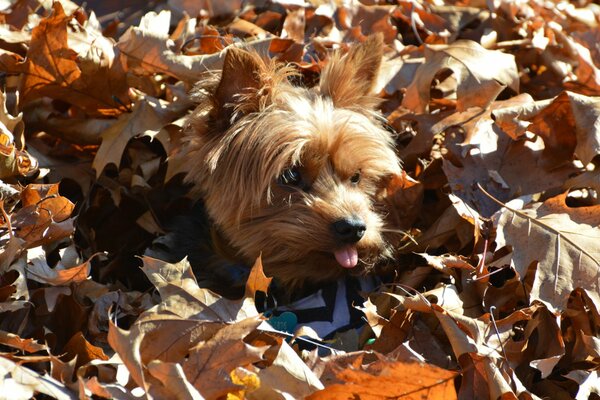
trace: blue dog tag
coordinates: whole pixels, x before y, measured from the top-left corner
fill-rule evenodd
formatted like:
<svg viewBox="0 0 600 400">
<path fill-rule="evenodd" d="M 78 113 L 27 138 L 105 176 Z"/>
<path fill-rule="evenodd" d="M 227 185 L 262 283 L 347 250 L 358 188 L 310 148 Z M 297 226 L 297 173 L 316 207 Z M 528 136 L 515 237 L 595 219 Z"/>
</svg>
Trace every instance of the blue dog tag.
<svg viewBox="0 0 600 400">
<path fill-rule="evenodd" d="M 293 334 L 297 325 L 298 321 L 297 317 L 293 312 L 286 311 L 278 316 L 274 316 L 268 319 L 268 322 L 274 329 L 292 334 Z"/>
</svg>

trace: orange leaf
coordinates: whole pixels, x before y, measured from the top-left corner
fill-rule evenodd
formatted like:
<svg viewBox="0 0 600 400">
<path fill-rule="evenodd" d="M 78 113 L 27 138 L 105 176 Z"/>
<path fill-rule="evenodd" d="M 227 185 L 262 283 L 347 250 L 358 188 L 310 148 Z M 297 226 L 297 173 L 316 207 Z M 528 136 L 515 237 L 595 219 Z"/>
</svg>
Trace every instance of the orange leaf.
<svg viewBox="0 0 600 400">
<path fill-rule="evenodd" d="M 329 386 L 324 389 L 309 396 L 306 400 L 326 400 L 359 398 L 365 400 L 397 398 L 412 399 L 444 399 L 448 400 L 457 398 L 453 380 L 457 373 L 429 365 L 421 364 L 414 362 L 388 362 L 380 361 L 369 365 L 368 371 L 361 371 L 351 367 L 339 372 L 336 377 L 344 383 Z"/>
<path fill-rule="evenodd" d="M 264 274 L 263 267 L 260 255 L 256 260 L 254 265 L 250 272 L 248 279 L 246 284 L 245 297 L 254 298 L 257 291 L 261 291 L 267 293 L 268 288 L 273 278 L 269 278 Z"/>
<path fill-rule="evenodd" d="M 71 337 L 63 349 L 67 354 L 67 358 L 72 358 L 73 356 L 77 356 L 77 367 L 85 364 L 93 360 L 108 360 L 109 358 L 101 348 L 95 346 L 88 342 L 80 331 Z"/>
</svg>

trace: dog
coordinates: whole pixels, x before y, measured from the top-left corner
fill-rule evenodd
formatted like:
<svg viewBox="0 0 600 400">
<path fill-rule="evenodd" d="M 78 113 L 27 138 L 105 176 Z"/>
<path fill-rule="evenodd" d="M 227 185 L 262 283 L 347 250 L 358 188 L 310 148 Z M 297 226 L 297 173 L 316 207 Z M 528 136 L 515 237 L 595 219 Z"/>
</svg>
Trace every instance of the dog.
<svg viewBox="0 0 600 400">
<path fill-rule="evenodd" d="M 394 137 L 385 127 L 385 120 L 377 110 L 380 100 L 372 93 L 383 57 L 382 35 L 375 35 L 354 46 L 346 53 L 335 53 L 322 71 L 319 84 L 309 88 L 293 83 L 297 74 L 292 66 L 264 58 L 254 52 L 235 47 L 227 49 L 221 74 L 199 82 L 193 93 L 198 104 L 185 125 L 184 156 L 191 167 L 185 178 L 200 194 L 213 229 L 213 245 L 221 255 L 251 266 L 257 257 L 261 255 L 265 273 L 275 278 L 281 286 L 289 289 L 335 281 L 344 275 L 366 275 L 377 265 L 393 258 L 392 231 L 386 225 L 385 194 L 390 178 L 401 173 L 401 163 L 396 154 Z"/>
</svg>

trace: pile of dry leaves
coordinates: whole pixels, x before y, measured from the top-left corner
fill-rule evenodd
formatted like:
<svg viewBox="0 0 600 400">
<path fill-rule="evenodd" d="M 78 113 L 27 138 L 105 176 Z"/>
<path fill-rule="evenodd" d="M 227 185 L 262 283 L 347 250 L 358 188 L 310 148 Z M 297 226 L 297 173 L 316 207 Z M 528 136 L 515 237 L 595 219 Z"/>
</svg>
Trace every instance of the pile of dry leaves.
<svg viewBox="0 0 600 400">
<path fill-rule="evenodd" d="M 0 398 L 113 398 L 266 399 L 515 398 L 598 398 L 600 394 L 600 163 L 600 12 L 600 7 L 590 1 L 494 0 L 362 0 L 92 1 L 83 9 L 68 0 L 0 0 L 0 212 Z M 401 249 L 396 284 L 380 288 L 360 306 L 372 330 L 372 338 L 338 337 L 330 346 L 345 349 L 327 357 L 298 349 L 297 341 L 269 327 L 255 307 L 254 294 L 269 285 L 257 260 L 242 300 L 228 300 L 199 287 L 186 260 L 175 265 L 141 256 L 170 220 L 190 207 L 180 173 L 185 167 L 167 159 L 179 146 L 182 122 L 192 105 L 186 93 L 205 71 L 220 68 L 227 45 L 246 45 L 297 65 L 305 85 L 313 85 L 334 49 L 343 48 L 373 32 L 383 32 L 387 46 L 378 86 L 383 111 L 395 131 L 406 174 L 394 182 L 394 212 L 414 240 Z"/>
</svg>

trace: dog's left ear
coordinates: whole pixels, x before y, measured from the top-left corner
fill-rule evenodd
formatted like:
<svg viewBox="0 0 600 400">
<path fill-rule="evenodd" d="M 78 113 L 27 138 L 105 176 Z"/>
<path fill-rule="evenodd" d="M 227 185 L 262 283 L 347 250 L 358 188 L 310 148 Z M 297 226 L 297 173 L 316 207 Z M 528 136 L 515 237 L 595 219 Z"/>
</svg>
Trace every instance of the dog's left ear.
<svg viewBox="0 0 600 400">
<path fill-rule="evenodd" d="M 374 97 L 372 92 L 383 57 L 383 35 L 379 33 L 368 37 L 365 42 L 354 46 L 344 57 L 337 54 L 333 56 L 321 75 L 320 88 L 322 94 L 331 98 L 337 107 L 364 107 L 373 108 L 380 102 Z"/>
</svg>

